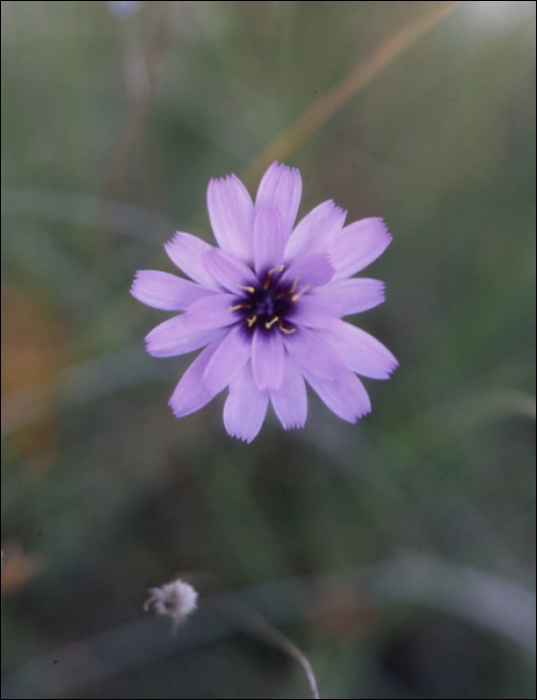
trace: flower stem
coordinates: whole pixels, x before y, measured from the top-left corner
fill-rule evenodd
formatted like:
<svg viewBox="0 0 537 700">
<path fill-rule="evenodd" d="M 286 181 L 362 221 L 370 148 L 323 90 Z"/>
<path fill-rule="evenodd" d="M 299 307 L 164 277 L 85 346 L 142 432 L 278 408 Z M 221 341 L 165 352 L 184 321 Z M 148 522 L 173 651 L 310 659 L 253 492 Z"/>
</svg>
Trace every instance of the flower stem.
<svg viewBox="0 0 537 700">
<path fill-rule="evenodd" d="M 228 599 L 226 603 L 226 612 L 232 612 L 234 625 L 241 627 L 252 635 L 265 642 L 279 649 L 292 658 L 301 666 L 307 678 L 310 688 L 312 698 L 320 699 L 316 679 L 311 664 L 303 652 L 286 636 L 272 625 L 256 611 L 249 606 L 235 599 Z"/>
<path fill-rule="evenodd" d="M 316 101 L 303 113 L 301 117 L 269 143 L 246 169 L 241 178 L 247 185 L 259 180 L 261 175 L 274 160 L 282 161 L 319 128 L 357 92 L 368 84 L 385 68 L 389 65 L 402 53 L 416 42 L 455 8 L 461 4 L 463 0 L 456 0 L 443 3 L 427 13 L 423 14 L 402 28 L 377 49 L 369 58 L 359 63 L 334 87 Z"/>
</svg>

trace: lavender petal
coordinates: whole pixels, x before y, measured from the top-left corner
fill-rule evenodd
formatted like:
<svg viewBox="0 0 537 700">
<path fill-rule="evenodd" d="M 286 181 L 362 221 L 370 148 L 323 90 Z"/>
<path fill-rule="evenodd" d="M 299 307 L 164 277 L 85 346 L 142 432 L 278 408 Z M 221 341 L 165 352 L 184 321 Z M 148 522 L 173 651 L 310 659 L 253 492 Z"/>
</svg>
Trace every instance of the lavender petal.
<svg viewBox="0 0 537 700">
<path fill-rule="evenodd" d="M 284 429 L 295 428 L 302 428 L 306 422 L 308 402 L 305 382 L 302 374 L 294 358 L 287 354 L 285 361 L 285 370 L 283 380 L 278 390 L 270 390 L 270 397 L 274 410 Z"/>
<path fill-rule="evenodd" d="M 174 414 L 177 418 L 193 413 L 205 405 L 216 395 L 208 390 L 202 380 L 204 372 L 209 361 L 220 343 L 220 338 L 205 348 L 184 373 L 170 399 L 169 404 Z"/>
<path fill-rule="evenodd" d="M 130 293 L 138 300 L 152 307 L 164 310 L 175 311 L 184 311 L 192 303 L 213 293 L 207 288 L 169 273 L 151 270 L 142 270 L 137 272 Z"/>
<path fill-rule="evenodd" d="M 398 363 L 395 357 L 380 341 L 361 329 L 351 324 L 335 318 L 328 326 L 318 331 L 319 335 L 325 339 L 341 358 L 348 369 L 361 375 L 379 379 L 387 379 L 392 371 L 397 367 Z"/>
<path fill-rule="evenodd" d="M 320 335 L 319 331 L 315 331 L 300 327 L 297 332 L 286 336 L 285 341 L 286 349 L 296 360 L 302 370 L 306 370 L 315 375 L 331 380 L 335 380 L 346 367 L 340 357 Z"/>
<path fill-rule="evenodd" d="M 209 181 L 207 195 L 207 206 L 212 229 L 220 248 L 244 260 L 252 260 L 252 236 L 254 216 L 254 205 L 248 191 L 239 178 L 232 174 L 223 179 Z"/>
<path fill-rule="evenodd" d="M 336 311 L 334 316 L 343 316 L 363 312 L 378 305 L 384 301 L 384 283 L 378 280 L 365 278 L 351 278 L 331 282 L 320 289 L 313 289 L 311 296 L 315 301 L 331 303 Z"/>
<path fill-rule="evenodd" d="M 317 296 L 309 292 L 302 296 L 296 301 L 289 314 L 289 319 L 292 323 L 309 328 L 321 328 L 331 324 L 334 319 L 339 315 L 339 307 L 337 303 L 326 300 L 320 294 Z"/>
<path fill-rule="evenodd" d="M 289 264 L 285 269 L 281 279 L 291 283 L 298 278 L 301 287 L 307 284 L 311 286 L 321 286 L 326 284 L 332 279 L 334 272 L 334 268 L 331 262 L 329 255 L 325 253 L 314 253 Z"/>
<path fill-rule="evenodd" d="M 268 392 L 260 390 L 255 383 L 250 363 L 243 366 L 230 383 L 229 395 L 224 406 L 224 424 L 228 434 L 250 443 L 260 431 L 265 417 L 268 404 Z"/>
<path fill-rule="evenodd" d="M 263 271 L 271 268 L 275 268 L 281 265 L 283 261 L 283 253 L 285 245 L 284 232 L 281 217 L 279 211 L 274 208 L 260 207 L 256 206 L 254 226 L 254 236 L 253 240 L 254 254 L 254 262 L 255 268 L 258 274 Z"/>
<path fill-rule="evenodd" d="M 335 268 L 334 280 L 346 278 L 359 272 L 381 255 L 392 240 L 382 219 L 378 218 L 368 218 L 353 223 L 343 229 L 339 236 L 335 238 L 333 242 L 331 259 Z"/>
<path fill-rule="evenodd" d="M 216 394 L 226 387 L 237 373 L 246 363 L 249 360 L 251 352 L 250 342 L 244 335 L 244 331 L 239 327 L 235 326 L 227 334 L 218 347 L 208 364 L 203 376 L 203 381 L 209 391 Z"/>
<path fill-rule="evenodd" d="M 237 293 L 239 285 L 246 286 L 256 284 L 256 279 L 255 275 L 245 262 L 228 253 L 217 248 L 212 248 L 204 254 L 202 262 L 204 266 L 214 279 L 224 288 L 231 292 Z"/>
<path fill-rule="evenodd" d="M 185 324 L 193 328 L 222 328 L 236 323 L 240 318 L 236 311 L 230 311 L 236 300 L 236 296 L 228 293 L 220 293 L 203 298 L 191 304 L 185 314 Z"/>
<path fill-rule="evenodd" d="M 255 206 L 271 208 L 275 208 L 280 212 L 285 240 L 289 238 L 297 215 L 302 193 L 302 181 L 299 171 L 274 162 L 265 173 L 261 181 L 256 195 Z"/>
<path fill-rule="evenodd" d="M 264 389 L 275 390 L 279 388 L 283 380 L 285 365 L 285 349 L 282 335 L 279 331 L 274 330 L 267 332 L 264 329 L 256 328 L 253 335 L 251 351 L 253 376 L 259 389 L 264 390 Z"/>
<path fill-rule="evenodd" d="M 223 332 L 219 329 L 198 329 L 187 326 L 185 322 L 185 315 L 181 314 L 173 317 L 156 326 L 146 337 L 146 349 L 148 353 L 156 357 L 169 357 L 184 354 L 196 350 L 219 337 Z"/>
<path fill-rule="evenodd" d="M 211 289 L 219 291 L 220 287 L 203 263 L 203 255 L 214 248 L 198 237 L 182 232 L 177 232 L 174 238 L 170 241 L 164 244 L 166 252 L 174 264 L 193 280 Z"/>
<path fill-rule="evenodd" d="M 332 238 L 343 228 L 346 216 L 346 212 L 334 204 L 331 199 L 318 205 L 301 220 L 292 232 L 285 250 L 285 257 L 286 261 L 297 260 L 304 256 L 317 252 L 328 252 Z"/>
<path fill-rule="evenodd" d="M 308 371 L 304 372 L 307 381 L 325 404 L 339 417 L 349 422 L 354 423 L 358 417 L 370 412 L 371 408 L 369 397 L 363 385 L 356 375 L 348 370 L 344 370 L 332 381 L 316 376 Z"/>
</svg>

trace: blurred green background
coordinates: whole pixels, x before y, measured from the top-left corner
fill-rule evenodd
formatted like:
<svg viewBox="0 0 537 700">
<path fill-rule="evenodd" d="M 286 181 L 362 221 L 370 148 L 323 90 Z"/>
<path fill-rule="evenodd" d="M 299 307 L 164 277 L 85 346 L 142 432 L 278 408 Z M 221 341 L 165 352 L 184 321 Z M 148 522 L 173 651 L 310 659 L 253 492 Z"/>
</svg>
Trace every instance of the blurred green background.
<svg viewBox="0 0 537 700">
<path fill-rule="evenodd" d="M 209 178 L 244 172 L 267 145 L 399 30 L 443 3 L 431 2 L 2 2 L 2 548 L 2 698 L 308 698 L 308 685 L 297 663 L 262 640 L 236 603 L 253 607 L 308 655 L 324 698 L 534 698 L 535 683 L 535 2 L 464 2 L 381 71 L 283 159 L 301 171 L 305 184 L 300 216 L 327 198 L 349 211 L 348 221 L 382 215 L 395 239 L 386 253 L 364 274 L 386 281 L 387 303 L 353 319 L 394 351 L 401 365 L 389 382 L 366 381 L 374 411 L 355 425 L 345 424 L 312 396 L 305 430 L 285 432 L 271 416 L 251 446 L 227 437 L 222 425 L 222 396 L 194 415 L 176 421 L 166 403 L 191 356 L 155 360 L 144 353 L 143 336 L 168 315 L 135 302 L 128 291 L 136 269 L 173 269 L 161 246 L 178 228 L 212 240 L 204 203 Z M 141 612 L 147 589 L 167 582 L 181 573 L 200 590 L 200 609 L 173 639 L 167 621 Z"/>
</svg>

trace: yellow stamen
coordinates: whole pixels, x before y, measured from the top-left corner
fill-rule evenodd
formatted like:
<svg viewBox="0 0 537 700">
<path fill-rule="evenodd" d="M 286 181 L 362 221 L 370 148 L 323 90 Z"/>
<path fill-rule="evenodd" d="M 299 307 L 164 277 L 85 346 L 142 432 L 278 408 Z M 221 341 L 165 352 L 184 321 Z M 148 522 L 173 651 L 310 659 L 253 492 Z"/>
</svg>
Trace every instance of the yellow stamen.
<svg viewBox="0 0 537 700">
<path fill-rule="evenodd" d="M 291 298 L 291 299 L 293 302 L 295 301 L 310 288 L 311 284 L 307 284 L 298 294 L 294 294 Z"/>
<path fill-rule="evenodd" d="M 250 286 L 236 285 L 237 287 L 245 290 L 249 292 L 250 293 L 254 293 L 255 291 L 254 287 Z"/>
<path fill-rule="evenodd" d="M 278 322 L 278 329 L 284 333 L 289 334 L 296 332 L 296 328 L 292 327 L 294 328 L 286 329 L 283 325 L 283 321 L 280 319 Z"/>
<path fill-rule="evenodd" d="M 238 305 L 230 306 L 228 310 L 229 312 L 234 311 L 240 309 L 246 309 L 250 308 L 250 305 L 248 304 L 236 304 Z"/>
<path fill-rule="evenodd" d="M 287 297 L 291 295 L 295 292 L 299 279 L 297 276 L 292 286 L 288 291 L 282 292 L 276 295 L 274 299 L 281 299 Z"/>
<path fill-rule="evenodd" d="M 279 317 L 277 316 L 275 316 L 270 322 L 266 322 L 265 324 L 265 328 L 268 329 L 270 329 L 274 324 L 275 323 L 279 321 Z"/>
<path fill-rule="evenodd" d="M 263 285 L 263 290 L 267 290 L 270 284 L 271 277 L 274 272 L 279 271 L 283 271 L 285 266 L 283 265 L 270 269 L 267 273 L 267 276 L 265 281 Z"/>
<path fill-rule="evenodd" d="M 257 315 L 253 315 L 252 317 L 248 318 L 247 319 L 247 323 L 250 328 L 254 325 L 257 319 Z"/>
</svg>

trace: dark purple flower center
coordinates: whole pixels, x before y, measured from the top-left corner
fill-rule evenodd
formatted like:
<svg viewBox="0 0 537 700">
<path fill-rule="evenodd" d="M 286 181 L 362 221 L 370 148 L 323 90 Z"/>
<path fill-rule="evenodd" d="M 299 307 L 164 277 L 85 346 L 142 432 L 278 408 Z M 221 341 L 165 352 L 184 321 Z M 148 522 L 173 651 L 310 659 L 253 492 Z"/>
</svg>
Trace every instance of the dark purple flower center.
<svg viewBox="0 0 537 700">
<path fill-rule="evenodd" d="M 287 334 L 295 332 L 296 326 L 288 320 L 296 301 L 309 286 L 309 284 L 297 293 L 298 279 L 291 283 L 286 280 L 282 280 L 283 266 L 268 271 L 259 276 L 255 286 L 241 286 L 242 293 L 231 308 L 242 316 L 242 322 L 246 331 L 253 333 L 254 328 L 259 328 L 269 333 L 275 329 Z"/>
</svg>

